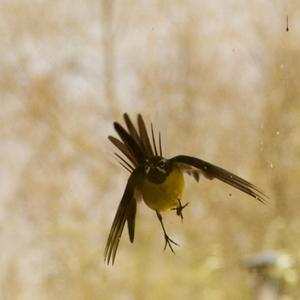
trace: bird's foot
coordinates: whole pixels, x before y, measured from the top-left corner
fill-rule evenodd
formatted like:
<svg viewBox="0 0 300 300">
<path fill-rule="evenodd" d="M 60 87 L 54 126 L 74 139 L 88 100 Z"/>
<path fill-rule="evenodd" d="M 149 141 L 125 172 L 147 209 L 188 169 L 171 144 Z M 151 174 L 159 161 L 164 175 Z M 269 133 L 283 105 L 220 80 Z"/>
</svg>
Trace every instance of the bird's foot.
<svg viewBox="0 0 300 300">
<path fill-rule="evenodd" d="M 182 205 L 180 199 L 178 199 L 178 206 L 176 208 L 172 208 L 172 210 L 176 210 L 176 214 L 181 217 L 182 222 L 183 220 L 183 216 L 182 211 L 189 203 L 188 201 L 186 204 Z"/>
<path fill-rule="evenodd" d="M 179 244 L 174 241 L 170 238 L 169 237 L 166 233 L 164 236 L 165 237 L 165 241 L 164 250 L 166 250 L 167 245 L 174 254 L 175 254 L 175 252 L 172 246 L 172 244 L 176 246 L 179 246 Z"/>
</svg>

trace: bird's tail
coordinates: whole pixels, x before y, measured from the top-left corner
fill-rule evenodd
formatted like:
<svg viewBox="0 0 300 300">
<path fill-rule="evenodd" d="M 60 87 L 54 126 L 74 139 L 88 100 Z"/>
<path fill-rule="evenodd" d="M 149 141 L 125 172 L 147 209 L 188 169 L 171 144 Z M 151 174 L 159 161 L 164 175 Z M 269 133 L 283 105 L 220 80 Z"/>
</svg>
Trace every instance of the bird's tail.
<svg viewBox="0 0 300 300">
<path fill-rule="evenodd" d="M 119 159 L 119 163 L 126 169 L 131 172 L 139 165 L 144 162 L 146 158 L 151 156 L 158 155 L 162 156 L 161 137 L 159 132 L 158 138 L 159 142 L 158 144 L 159 148 L 157 148 L 154 132 L 152 124 L 151 125 L 151 131 L 152 145 L 151 143 L 148 132 L 141 114 L 138 114 L 137 119 L 137 126 L 136 128 L 126 112 L 123 116 L 127 129 L 122 126 L 118 123 L 114 121 L 114 127 L 118 134 L 120 138 L 120 140 L 112 136 L 108 137 L 111 142 L 118 148 L 125 157 L 124 157 L 117 153 L 115 153 L 116 157 Z"/>
</svg>

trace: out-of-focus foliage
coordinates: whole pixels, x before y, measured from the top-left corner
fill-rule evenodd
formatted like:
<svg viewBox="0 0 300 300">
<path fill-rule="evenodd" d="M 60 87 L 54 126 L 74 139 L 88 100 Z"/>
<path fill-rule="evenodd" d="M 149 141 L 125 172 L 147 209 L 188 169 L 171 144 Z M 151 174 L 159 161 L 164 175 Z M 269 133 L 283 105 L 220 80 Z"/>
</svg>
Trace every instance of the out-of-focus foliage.
<svg viewBox="0 0 300 300">
<path fill-rule="evenodd" d="M 300 292 L 299 277 L 300 253 L 299 183 L 300 179 L 300 87 L 298 83 L 300 71 L 300 5 L 295 1 L 276 2 L 248 1 L 108 1 L 104 0 L 74 1 L 3 0 L 0 4 L 0 90 L 1 96 L 0 125 L 0 299 L 242 299 L 253 299 L 251 276 L 246 269 L 244 262 L 259 251 L 283 251 L 293 259 L 293 266 L 285 273 L 286 283 L 284 291 L 287 299 L 298 299 Z M 198 185 L 188 178 L 183 202 L 189 201 L 190 205 L 184 212 L 184 223 L 172 212 L 164 214 L 167 231 L 180 245 L 175 256 L 167 251 L 163 252 L 163 239 L 160 226 L 154 213 L 141 203 L 138 210 L 136 240 L 131 246 L 126 230 L 123 235 L 115 265 L 107 267 L 103 261 L 103 251 L 113 217 L 124 188 L 128 174 L 115 163 L 106 136 L 112 133 L 112 121 L 119 120 L 125 110 L 133 117 L 141 111 L 147 121 L 162 129 L 164 151 L 167 156 L 183 153 L 197 156 L 229 169 L 261 187 L 270 197 L 268 206 L 264 206 L 219 182 L 201 180 Z M 286 14 L 289 14 L 289 32 L 286 31 Z"/>
</svg>

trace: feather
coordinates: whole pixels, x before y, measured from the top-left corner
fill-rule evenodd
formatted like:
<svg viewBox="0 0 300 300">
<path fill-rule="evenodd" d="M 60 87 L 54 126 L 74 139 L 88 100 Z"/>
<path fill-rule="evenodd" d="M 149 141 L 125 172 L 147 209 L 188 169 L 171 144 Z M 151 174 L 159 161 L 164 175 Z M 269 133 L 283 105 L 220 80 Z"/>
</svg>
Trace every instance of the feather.
<svg viewBox="0 0 300 300">
<path fill-rule="evenodd" d="M 136 204 L 132 203 L 136 201 L 134 197 L 136 175 L 138 175 L 134 171 L 129 178 L 124 192 L 118 208 L 109 234 L 105 249 L 104 258 L 105 256 L 105 260 L 109 265 L 110 261 L 114 264 L 114 262 L 119 243 L 123 230 L 126 221 L 128 222 L 130 238 L 133 242 L 134 234 L 134 220 L 136 208 Z"/>
<path fill-rule="evenodd" d="M 151 146 L 150 140 L 148 134 L 144 121 L 141 115 L 139 113 L 138 118 L 138 125 L 140 137 L 141 143 L 145 152 L 146 155 L 149 156 L 153 156 L 154 154 L 153 150 Z"/>
<path fill-rule="evenodd" d="M 202 160 L 197 158 L 183 155 L 178 155 L 180 156 L 173 157 L 172 161 L 177 163 L 178 166 L 184 171 L 190 168 L 190 171 L 197 170 L 209 179 L 216 178 L 228 184 L 253 197 L 259 201 L 265 204 L 267 196 L 253 184 L 224 169 Z"/>
</svg>

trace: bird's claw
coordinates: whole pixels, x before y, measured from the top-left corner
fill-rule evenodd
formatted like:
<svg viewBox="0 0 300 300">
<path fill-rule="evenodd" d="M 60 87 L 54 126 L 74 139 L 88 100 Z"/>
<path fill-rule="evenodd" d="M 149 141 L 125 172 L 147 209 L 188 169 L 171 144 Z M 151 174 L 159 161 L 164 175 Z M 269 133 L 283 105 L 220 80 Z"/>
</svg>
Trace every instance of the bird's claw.
<svg viewBox="0 0 300 300">
<path fill-rule="evenodd" d="M 175 254 L 175 252 L 172 246 L 173 243 L 176 246 L 180 246 L 179 244 L 174 241 L 170 238 L 169 237 L 167 234 L 164 235 L 165 239 L 165 243 L 164 250 L 166 250 L 167 246 L 169 247 L 171 251 Z"/>
<path fill-rule="evenodd" d="M 176 210 L 176 214 L 181 217 L 182 222 L 183 220 L 183 216 L 182 211 L 189 203 L 188 201 L 186 204 L 182 205 L 180 199 L 178 199 L 178 206 L 176 208 L 172 208 L 172 210 Z"/>
</svg>

